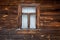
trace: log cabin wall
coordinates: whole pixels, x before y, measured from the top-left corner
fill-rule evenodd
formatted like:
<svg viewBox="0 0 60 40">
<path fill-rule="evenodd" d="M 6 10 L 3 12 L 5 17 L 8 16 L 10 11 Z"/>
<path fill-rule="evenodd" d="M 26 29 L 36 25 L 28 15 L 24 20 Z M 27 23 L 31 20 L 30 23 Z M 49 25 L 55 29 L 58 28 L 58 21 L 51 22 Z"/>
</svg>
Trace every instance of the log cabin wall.
<svg viewBox="0 0 60 40">
<path fill-rule="evenodd" d="M 3 40 L 60 40 L 60 1 L 58 0 L 59 1 L 55 0 L 29 0 L 31 1 L 25 0 L 0 0 L 0 39 Z M 20 30 L 16 31 L 16 28 L 18 28 L 18 19 L 17 21 L 18 17 L 18 4 L 22 4 L 20 3 L 39 3 L 40 5 L 40 26 L 39 30 L 30 30 L 32 31 L 28 30 Z M 26 33 L 28 34 L 25 34 Z M 39 35 L 38 36 L 38 34 L 39 34 Z"/>
<path fill-rule="evenodd" d="M 50 0 L 52 1 L 46 0 L 48 1 L 42 1 L 41 4 L 41 20 L 40 20 L 43 25 L 41 26 L 44 26 L 43 29 L 44 27 L 48 29 L 53 29 L 51 28 L 55 29 L 53 28 L 58 29 L 59 28 L 60 22 L 59 23 L 60 17 L 59 19 L 60 15 L 60 11 L 59 13 L 60 9 L 60 5 L 59 7 L 60 3 L 59 4 L 60 0 L 59 2 L 55 0 L 55 1 Z M 43 21 L 43 19 L 44 19 L 44 20 Z"/>
<path fill-rule="evenodd" d="M 1 22 L 0 23 L 1 25 L 0 26 L 4 28 L 5 27 L 6 28 L 10 28 L 8 27 L 9 25 L 11 29 L 12 27 L 16 27 L 17 29 L 18 25 L 17 23 L 18 19 L 17 21 L 18 17 L 18 4 L 27 3 L 40 3 L 40 28 L 43 27 L 44 28 L 55 27 L 59 28 L 58 27 L 60 23 L 59 22 L 59 12 L 60 8 L 59 3 L 60 5 L 59 1 L 54 1 L 50 0 L 52 1 L 46 0 L 47 1 L 41 0 L 40 1 L 38 0 L 37 1 L 35 0 L 36 1 L 32 0 L 34 1 L 30 0 L 31 1 L 26 0 L 17 0 L 19 1 L 15 0 L 7 0 L 9 1 L 5 0 L 7 1 L 2 0 L 1 2 L 0 0 L 0 16 L 1 14 L 0 18 Z M 44 19 L 44 20 L 43 21 L 43 19 Z M 45 27 L 46 26 L 48 27 Z"/>
</svg>

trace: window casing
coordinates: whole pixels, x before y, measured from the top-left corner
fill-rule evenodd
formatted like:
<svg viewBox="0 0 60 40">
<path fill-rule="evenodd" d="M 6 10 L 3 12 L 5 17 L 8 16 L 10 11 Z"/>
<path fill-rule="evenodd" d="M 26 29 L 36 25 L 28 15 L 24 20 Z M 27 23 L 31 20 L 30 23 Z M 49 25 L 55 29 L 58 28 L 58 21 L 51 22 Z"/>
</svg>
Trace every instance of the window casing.
<svg viewBox="0 0 60 40">
<path fill-rule="evenodd" d="M 39 27 L 39 16 L 40 12 L 38 7 L 40 6 L 33 5 L 35 6 L 31 6 L 31 4 L 29 5 L 23 4 L 25 5 L 19 5 L 18 8 L 18 26 L 22 29 L 35 29 Z M 37 17 L 37 15 L 38 15 L 38 16 Z"/>
</svg>

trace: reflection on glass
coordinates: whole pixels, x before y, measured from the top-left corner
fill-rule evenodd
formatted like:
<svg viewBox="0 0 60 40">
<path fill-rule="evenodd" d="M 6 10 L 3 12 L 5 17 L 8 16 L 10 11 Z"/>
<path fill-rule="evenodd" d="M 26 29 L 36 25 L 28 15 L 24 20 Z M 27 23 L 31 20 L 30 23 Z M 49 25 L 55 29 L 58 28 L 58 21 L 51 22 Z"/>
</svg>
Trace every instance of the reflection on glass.
<svg viewBox="0 0 60 40">
<path fill-rule="evenodd" d="M 22 15 L 22 28 L 28 28 L 28 19 L 27 15 Z"/>
<path fill-rule="evenodd" d="M 36 28 L 36 15 L 31 15 L 30 18 L 30 28 Z"/>
<path fill-rule="evenodd" d="M 22 9 L 22 13 L 36 13 L 36 7 L 23 7 Z"/>
</svg>

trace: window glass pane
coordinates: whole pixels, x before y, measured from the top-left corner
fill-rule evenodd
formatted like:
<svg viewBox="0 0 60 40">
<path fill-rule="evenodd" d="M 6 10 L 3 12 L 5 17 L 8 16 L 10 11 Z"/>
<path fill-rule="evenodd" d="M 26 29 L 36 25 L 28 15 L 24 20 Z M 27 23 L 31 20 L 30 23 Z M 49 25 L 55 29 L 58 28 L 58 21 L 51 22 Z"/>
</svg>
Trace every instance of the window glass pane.
<svg viewBox="0 0 60 40">
<path fill-rule="evenodd" d="M 36 15 L 31 15 L 30 18 L 30 28 L 36 28 Z"/>
<path fill-rule="evenodd" d="M 22 13 L 36 13 L 36 7 L 22 7 Z"/>
<path fill-rule="evenodd" d="M 28 19 L 27 15 L 22 15 L 22 28 L 28 28 Z"/>
</svg>

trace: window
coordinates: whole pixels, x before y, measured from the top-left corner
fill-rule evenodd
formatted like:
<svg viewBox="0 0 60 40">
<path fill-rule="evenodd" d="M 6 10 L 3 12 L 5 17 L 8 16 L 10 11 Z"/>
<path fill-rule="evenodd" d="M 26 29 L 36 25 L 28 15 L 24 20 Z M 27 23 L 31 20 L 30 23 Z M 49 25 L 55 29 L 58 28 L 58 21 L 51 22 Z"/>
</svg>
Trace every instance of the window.
<svg viewBox="0 0 60 40">
<path fill-rule="evenodd" d="M 27 28 L 31 29 L 36 28 L 36 7 L 22 7 L 22 30 L 24 28 L 25 29 L 29 29 Z"/>
<path fill-rule="evenodd" d="M 22 29 L 34 29 L 39 28 L 39 20 L 40 16 L 39 18 L 40 14 L 39 4 L 21 4 L 23 5 L 19 5 L 18 8 L 18 26 Z"/>
</svg>

